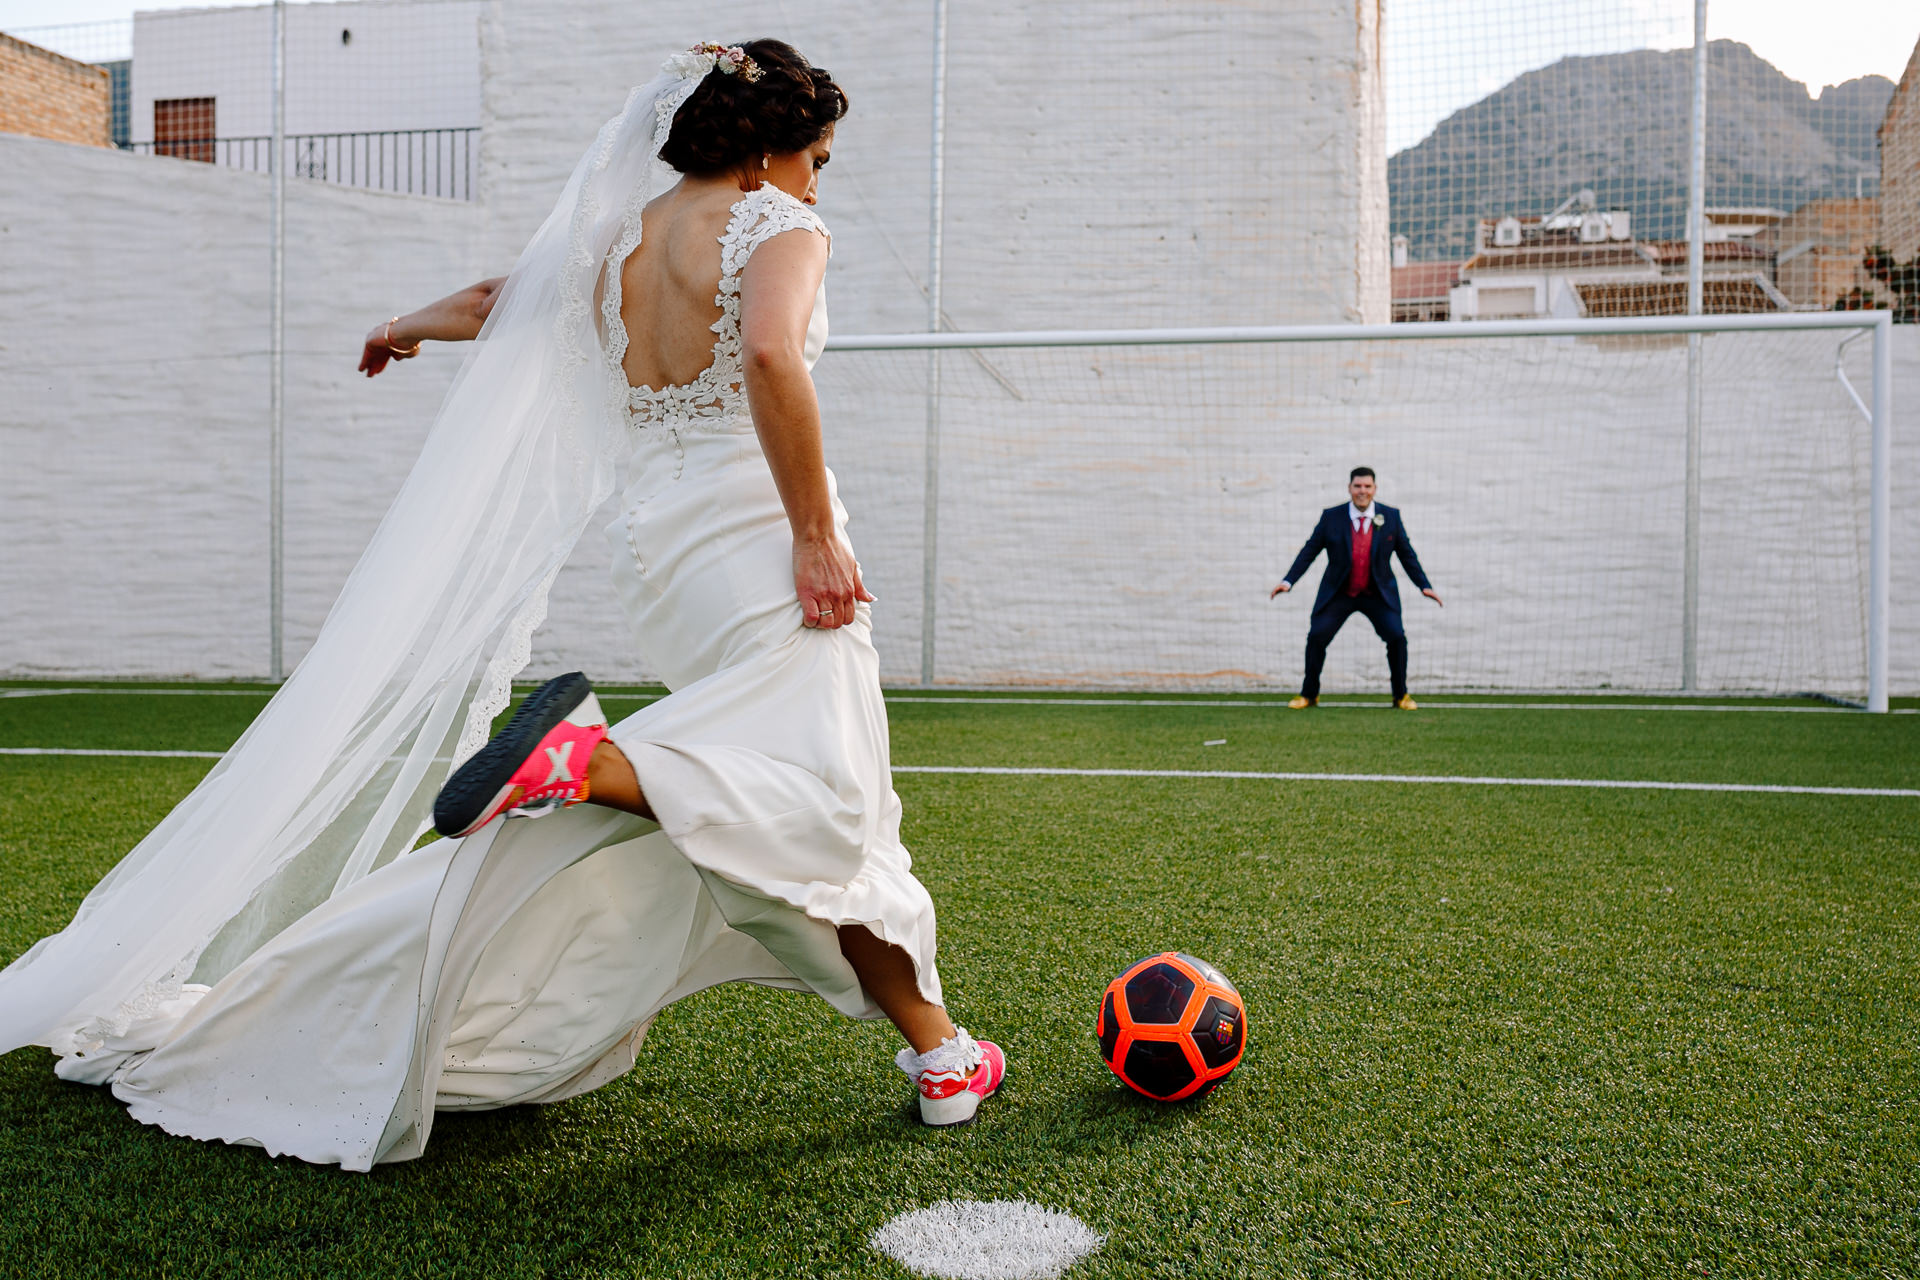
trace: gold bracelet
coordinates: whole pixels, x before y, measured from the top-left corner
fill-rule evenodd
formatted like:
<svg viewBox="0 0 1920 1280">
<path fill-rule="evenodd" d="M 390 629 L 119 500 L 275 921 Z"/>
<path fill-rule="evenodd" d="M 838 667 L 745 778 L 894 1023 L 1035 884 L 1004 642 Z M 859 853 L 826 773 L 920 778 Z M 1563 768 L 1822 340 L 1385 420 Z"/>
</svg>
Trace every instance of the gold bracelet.
<svg viewBox="0 0 1920 1280">
<path fill-rule="evenodd" d="M 385 341 L 391 355 L 397 358 L 409 358 L 420 353 L 421 344 L 418 339 L 410 348 L 404 350 L 395 345 L 392 335 L 393 324 L 400 318 L 396 315 L 387 322 L 385 333 Z"/>
</svg>

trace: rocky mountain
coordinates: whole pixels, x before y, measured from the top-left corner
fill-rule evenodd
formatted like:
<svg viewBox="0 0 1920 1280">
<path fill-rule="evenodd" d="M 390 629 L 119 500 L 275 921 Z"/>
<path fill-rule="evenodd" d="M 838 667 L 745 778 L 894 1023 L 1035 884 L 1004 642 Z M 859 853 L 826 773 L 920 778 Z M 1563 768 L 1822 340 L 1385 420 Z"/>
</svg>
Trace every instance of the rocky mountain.
<svg viewBox="0 0 1920 1280">
<path fill-rule="evenodd" d="M 1691 49 L 1568 58 L 1524 75 L 1443 121 L 1427 139 L 1389 158 L 1392 230 L 1410 236 L 1415 260 L 1462 258 L 1469 252 L 1479 216 L 1544 214 L 1581 188 L 1592 189 L 1601 208 L 1627 208 L 1639 238 L 1676 238 L 1683 234 L 1687 198 Z M 1740 42 L 1714 41 L 1708 51 L 1707 204 L 1718 206 L 1764 205 L 1790 211 L 1811 198 L 1876 193 L 1879 166 L 1876 131 L 1895 86 L 1882 76 L 1868 76 L 1826 88 L 1817 98 Z"/>
</svg>

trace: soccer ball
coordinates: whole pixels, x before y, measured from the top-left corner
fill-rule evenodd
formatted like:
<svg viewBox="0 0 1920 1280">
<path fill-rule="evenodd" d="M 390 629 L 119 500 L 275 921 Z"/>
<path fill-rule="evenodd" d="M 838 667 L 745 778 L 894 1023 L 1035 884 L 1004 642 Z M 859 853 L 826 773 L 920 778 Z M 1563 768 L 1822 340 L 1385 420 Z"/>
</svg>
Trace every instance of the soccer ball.
<svg viewBox="0 0 1920 1280">
<path fill-rule="evenodd" d="M 1123 970 L 1107 987 L 1095 1027 L 1102 1059 L 1125 1084 L 1143 1095 L 1163 1102 L 1202 1098 L 1239 1065 L 1246 1039 L 1246 1015 L 1237 989 L 1217 968 L 1189 954 L 1169 952 L 1143 958 Z"/>
</svg>

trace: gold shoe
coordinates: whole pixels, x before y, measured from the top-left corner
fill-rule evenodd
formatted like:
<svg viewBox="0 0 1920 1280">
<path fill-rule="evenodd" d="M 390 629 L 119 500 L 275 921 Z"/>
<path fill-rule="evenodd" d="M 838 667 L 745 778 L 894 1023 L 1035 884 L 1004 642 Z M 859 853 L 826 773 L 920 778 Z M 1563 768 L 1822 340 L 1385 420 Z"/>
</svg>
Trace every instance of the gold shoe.
<svg viewBox="0 0 1920 1280">
<path fill-rule="evenodd" d="M 1303 695 L 1292 698 L 1287 705 L 1291 709 L 1297 710 L 1311 708 L 1317 705 L 1317 697 L 1310 698 Z"/>
<path fill-rule="evenodd" d="M 1409 695 L 1402 695 L 1393 701 L 1393 708 L 1401 710 L 1416 710 L 1418 705 Z"/>
</svg>

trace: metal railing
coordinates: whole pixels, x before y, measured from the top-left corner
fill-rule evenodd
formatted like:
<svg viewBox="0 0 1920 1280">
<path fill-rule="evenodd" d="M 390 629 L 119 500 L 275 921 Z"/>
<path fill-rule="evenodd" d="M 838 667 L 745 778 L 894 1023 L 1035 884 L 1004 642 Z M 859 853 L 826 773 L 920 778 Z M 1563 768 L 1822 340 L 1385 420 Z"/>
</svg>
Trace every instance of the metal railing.
<svg viewBox="0 0 1920 1280">
<path fill-rule="evenodd" d="M 474 164 L 478 127 L 287 135 L 284 140 L 286 173 L 296 177 L 368 189 L 463 201 L 475 199 Z M 272 172 L 272 137 L 191 138 L 128 143 L 123 149 L 142 154 L 162 155 L 256 172 Z"/>
</svg>

